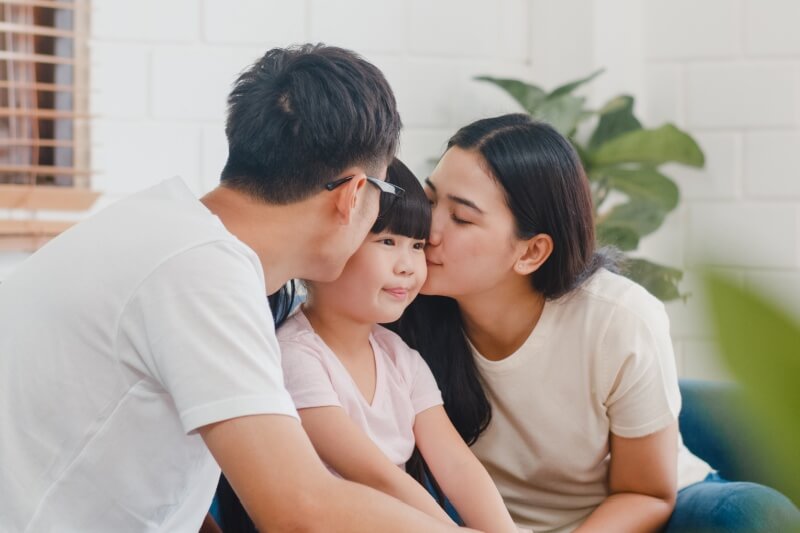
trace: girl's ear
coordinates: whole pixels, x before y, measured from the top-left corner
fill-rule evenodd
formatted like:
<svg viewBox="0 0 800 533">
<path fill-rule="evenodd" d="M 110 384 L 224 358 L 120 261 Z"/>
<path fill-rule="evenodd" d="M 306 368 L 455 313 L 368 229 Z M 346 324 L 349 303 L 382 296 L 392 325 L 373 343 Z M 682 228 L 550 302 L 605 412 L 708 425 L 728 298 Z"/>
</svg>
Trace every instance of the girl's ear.
<svg viewBox="0 0 800 533">
<path fill-rule="evenodd" d="M 546 234 L 538 234 L 531 238 L 521 243 L 524 247 L 513 268 L 515 272 L 521 275 L 527 275 L 531 274 L 540 268 L 543 263 L 547 260 L 552 253 L 553 249 L 553 242 L 552 237 Z"/>
</svg>

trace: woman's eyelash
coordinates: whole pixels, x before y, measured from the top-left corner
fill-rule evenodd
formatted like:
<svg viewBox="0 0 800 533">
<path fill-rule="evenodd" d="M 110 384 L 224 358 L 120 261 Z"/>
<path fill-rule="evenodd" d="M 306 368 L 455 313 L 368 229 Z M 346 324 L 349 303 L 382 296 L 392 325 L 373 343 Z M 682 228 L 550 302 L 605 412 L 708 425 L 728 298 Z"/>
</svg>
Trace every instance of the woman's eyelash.
<svg viewBox="0 0 800 533">
<path fill-rule="evenodd" d="M 455 214 L 451 214 L 451 218 L 456 224 L 463 225 L 471 224 L 471 222 L 458 218 Z"/>
</svg>

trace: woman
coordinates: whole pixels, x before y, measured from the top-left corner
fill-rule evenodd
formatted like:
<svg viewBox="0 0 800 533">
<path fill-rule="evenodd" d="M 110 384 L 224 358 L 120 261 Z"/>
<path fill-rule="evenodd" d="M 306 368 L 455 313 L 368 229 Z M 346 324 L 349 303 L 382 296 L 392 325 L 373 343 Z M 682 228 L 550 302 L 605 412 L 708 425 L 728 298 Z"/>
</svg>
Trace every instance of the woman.
<svg viewBox="0 0 800 533">
<path fill-rule="evenodd" d="M 436 376 L 451 420 L 494 479 L 516 523 L 540 531 L 656 531 L 667 523 L 676 531 L 684 527 L 731 531 L 731 522 L 750 532 L 772 519 L 787 520 L 798 512 L 787 499 L 765 487 L 726 483 L 682 445 L 677 426 L 680 398 L 667 317 L 663 305 L 638 285 L 612 272 L 615 262 L 611 251 L 595 249 L 590 189 L 577 154 L 567 140 L 550 127 L 518 113 L 478 121 L 458 130 L 425 186 L 433 207 L 432 229 L 426 250 L 429 274 L 422 293 L 400 321 L 399 328 L 408 344 L 420 351 Z M 732 511 L 713 512 L 720 498 L 736 498 L 745 518 Z"/>
</svg>

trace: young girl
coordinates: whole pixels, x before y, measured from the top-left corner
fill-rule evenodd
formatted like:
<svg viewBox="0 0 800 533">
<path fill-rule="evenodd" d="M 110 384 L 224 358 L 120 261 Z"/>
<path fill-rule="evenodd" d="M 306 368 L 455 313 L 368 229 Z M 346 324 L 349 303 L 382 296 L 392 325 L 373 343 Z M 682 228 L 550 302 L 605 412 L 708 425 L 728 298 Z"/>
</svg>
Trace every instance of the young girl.
<svg viewBox="0 0 800 533">
<path fill-rule="evenodd" d="M 278 331 L 286 385 L 294 400 L 304 427 L 319 455 L 333 472 L 349 480 L 364 484 L 391 495 L 443 521 L 453 523 L 427 490 L 404 470 L 416 445 L 439 485 L 458 508 L 467 526 L 487 532 L 517 532 L 498 492 L 487 473 L 457 433 L 444 411 L 441 395 L 432 374 L 418 353 L 403 343 L 397 335 L 376 324 L 396 321 L 418 292 L 426 278 L 425 245 L 431 222 L 430 205 L 418 180 L 396 159 L 389 168 L 386 181 L 406 190 L 390 209 L 389 198 L 382 198 L 380 214 L 365 242 L 348 262 L 340 278 L 331 283 L 307 283 L 308 298 L 299 311 L 289 318 Z"/>
</svg>

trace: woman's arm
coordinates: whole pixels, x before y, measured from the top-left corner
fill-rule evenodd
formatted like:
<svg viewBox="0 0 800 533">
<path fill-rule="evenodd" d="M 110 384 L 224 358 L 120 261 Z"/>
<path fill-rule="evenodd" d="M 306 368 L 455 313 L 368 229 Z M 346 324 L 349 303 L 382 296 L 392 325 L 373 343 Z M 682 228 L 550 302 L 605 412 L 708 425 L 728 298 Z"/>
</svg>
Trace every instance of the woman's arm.
<svg viewBox="0 0 800 533">
<path fill-rule="evenodd" d="M 500 532 L 516 533 L 518 531 L 509 514 L 498 491 L 487 472 L 462 439 L 452 424 L 442 406 L 436 406 L 419 413 L 415 418 L 414 430 L 417 446 L 436 480 L 464 520 L 467 526 L 491 533 Z"/>
<path fill-rule="evenodd" d="M 624 438 L 611 434 L 610 440 L 609 495 L 603 502 L 575 532 L 582 533 L 615 531 L 620 533 L 635 532 L 657 532 L 668 521 L 675 504 L 677 484 L 678 425 L 675 421 L 668 427 L 653 434 L 638 438 Z"/>
<path fill-rule="evenodd" d="M 326 407 L 299 409 L 299 413 L 303 426 L 319 456 L 345 479 L 368 486 L 392 496 L 450 525 L 454 523 L 423 486 L 396 465 L 392 463 L 364 432 L 352 421 L 342 407 Z"/>
</svg>

